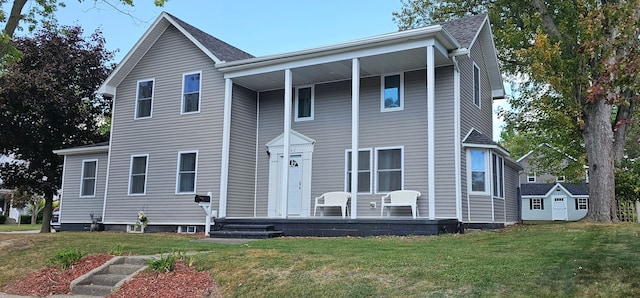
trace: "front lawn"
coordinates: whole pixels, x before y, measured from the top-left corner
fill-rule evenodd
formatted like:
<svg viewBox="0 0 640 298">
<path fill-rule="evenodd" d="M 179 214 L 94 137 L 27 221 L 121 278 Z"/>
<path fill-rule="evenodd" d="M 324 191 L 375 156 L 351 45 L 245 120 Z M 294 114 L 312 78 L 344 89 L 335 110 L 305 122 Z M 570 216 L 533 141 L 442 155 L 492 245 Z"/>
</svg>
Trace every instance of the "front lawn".
<svg viewBox="0 0 640 298">
<path fill-rule="evenodd" d="M 256 241 L 240 245 L 190 242 L 195 237 L 172 234 L 144 234 L 69 232 L 50 234 L 0 235 L 0 287 L 45 265 L 47 259 L 57 250 L 68 247 L 75 247 L 89 253 L 109 252 L 114 250 L 139 254 L 150 254 L 175 251 L 207 251 L 196 256 L 195 263 L 199 270 L 209 270 L 227 297 L 348 297 L 501 296 L 544 296 L 548 297 L 585 296 L 625 297 L 640 296 L 640 225 L 630 223 L 611 225 L 580 223 L 547 223 L 543 224 L 513 226 L 501 231 L 470 231 L 462 235 L 458 234 L 423 237 L 311 238 L 284 238 Z"/>
</svg>

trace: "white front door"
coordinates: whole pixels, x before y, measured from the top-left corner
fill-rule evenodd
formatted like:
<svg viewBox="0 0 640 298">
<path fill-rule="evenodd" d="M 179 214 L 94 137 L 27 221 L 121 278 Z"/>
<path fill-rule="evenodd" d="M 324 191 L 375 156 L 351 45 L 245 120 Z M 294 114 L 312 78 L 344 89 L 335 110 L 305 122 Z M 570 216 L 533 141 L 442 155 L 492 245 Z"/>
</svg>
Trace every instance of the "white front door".
<svg viewBox="0 0 640 298">
<path fill-rule="evenodd" d="M 567 206 L 566 197 L 553 197 L 552 210 L 552 220 L 567 220 Z"/>
<path fill-rule="evenodd" d="M 288 215 L 299 216 L 301 215 L 302 203 L 302 164 L 302 155 L 291 155 L 289 162 L 289 170 L 288 193 Z"/>
</svg>

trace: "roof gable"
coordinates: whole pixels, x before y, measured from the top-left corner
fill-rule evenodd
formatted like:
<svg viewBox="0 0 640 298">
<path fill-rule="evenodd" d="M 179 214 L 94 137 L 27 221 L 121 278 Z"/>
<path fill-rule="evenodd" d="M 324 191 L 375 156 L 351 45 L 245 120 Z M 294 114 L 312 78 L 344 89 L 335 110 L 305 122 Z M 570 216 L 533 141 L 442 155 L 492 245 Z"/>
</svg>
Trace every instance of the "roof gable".
<svg viewBox="0 0 640 298">
<path fill-rule="evenodd" d="M 528 183 L 521 185 L 521 195 L 524 197 L 541 196 L 548 197 L 552 193 L 555 188 L 561 188 L 565 192 L 570 194 L 575 197 L 585 197 L 589 195 L 588 188 L 588 184 L 582 184 L 560 183 Z"/>
<path fill-rule="evenodd" d="M 192 26 L 168 13 L 164 12 L 160 15 L 132 48 L 99 88 L 98 93 L 113 96 L 116 88 L 119 84 L 131 71 L 165 31 L 169 26 L 173 26 L 209 57 L 211 58 L 213 63 L 250 58 L 253 56 L 218 39 Z"/>
</svg>

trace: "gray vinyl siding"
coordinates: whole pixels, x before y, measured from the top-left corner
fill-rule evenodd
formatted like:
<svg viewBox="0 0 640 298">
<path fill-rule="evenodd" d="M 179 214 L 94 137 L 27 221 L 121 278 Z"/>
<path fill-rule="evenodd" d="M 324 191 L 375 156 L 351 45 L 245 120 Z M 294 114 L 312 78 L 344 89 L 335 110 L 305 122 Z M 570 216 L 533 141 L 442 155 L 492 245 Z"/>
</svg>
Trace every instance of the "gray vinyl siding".
<svg viewBox="0 0 640 298">
<path fill-rule="evenodd" d="M 456 218 L 456 187 L 455 164 L 455 139 L 451 136 L 454 136 L 454 89 L 453 66 L 443 68 L 436 69 L 436 87 L 435 91 L 436 95 L 435 124 L 435 199 L 435 205 L 436 217 L 441 218 Z"/>
<path fill-rule="evenodd" d="M 231 128 L 230 141 L 229 164 L 228 186 L 227 193 L 227 217 L 253 217 L 254 213 L 254 208 L 256 157 L 256 123 L 257 108 L 256 93 L 240 86 L 234 84 L 231 117 Z"/>
<path fill-rule="evenodd" d="M 511 223 L 520 222 L 520 214 L 518 206 L 519 202 L 518 192 L 519 182 L 517 178 L 518 170 L 514 168 L 507 163 L 505 163 L 504 171 L 505 179 L 505 196 L 506 222 Z"/>
<path fill-rule="evenodd" d="M 504 223 L 505 221 L 505 199 L 498 198 L 494 198 L 493 202 L 494 204 L 494 222 Z"/>
<path fill-rule="evenodd" d="M 90 223 L 90 213 L 93 212 L 96 217 L 102 216 L 104 197 L 105 181 L 107 169 L 107 153 L 80 155 L 70 155 L 65 157 L 64 177 L 63 192 L 61 202 L 61 214 L 60 219 L 61 223 Z M 97 171 L 95 197 L 80 197 L 81 180 L 83 160 L 97 160 Z"/>
<path fill-rule="evenodd" d="M 576 208 L 576 202 L 577 198 L 573 197 L 570 193 L 566 192 L 562 189 L 559 191 L 553 191 L 547 196 L 537 196 L 532 198 L 542 198 L 544 201 L 544 210 L 534 210 L 530 209 L 530 201 L 532 197 L 528 197 L 521 200 L 522 204 L 522 220 L 553 220 L 553 196 L 564 196 L 567 206 L 567 221 L 576 221 L 582 219 L 587 213 L 586 209 L 578 210 Z"/>
<path fill-rule="evenodd" d="M 522 201 L 522 220 L 552 220 L 552 203 L 550 198 L 545 198 L 544 196 L 537 197 L 535 198 L 540 198 L 544 201 L 542 210 L 536 209 L 535 210 L 530 208 L 530 200 L 533 198 L 524 198 L 520 201 Z"/>
<path fill-rule="evenodd" d="M 470 50 L 470 58 L 463 58 L 459 59 L 460 75 L 460 139 L 462 142 L 472 128 L 474 128 L 488 137 L 493 138 L 493 126 L 492 96 L 487 72 L 483 57 L 483 50 L 479 43 L 475 43 Z M 462 147 L 460 152 L 461 158 L 461 177 L 463 208 L 463 221 L 468 222 L 490 222 L 492 218 L 491 207 L 491 198 L 487 196 L 468 195 L 467 179 L 469 175 L 467 169 L 466 152 L 466 148 Z M 475 105 L 473 97 L 473 68 L 474 62 L 480 68 L 481 82 L 481 101 L 480 108 Z"/>
<path fill-rule="evenodd" d="M 519 174 L 520 183 L 524 184 L 531 183 L 555 183 L 557 180 L 557 176 L 542 172 L 537 171 L 529 164 L 530 156 L 519 162 L 519 164 L 525 169 Z M 529 182 L 528 177 L 528 172 L 535 172 L 536 176 L 536 180 L 533 182 Z"/>
<path fill-rule="evenodd" d="M 214 209 L 218 209 L 224 94 L 224 82 L 221 74 L 215 69 L 211 60 L 173 26 L 169 26 L 156 42 L 117 88 L 114 104 L 108 195 L 106 208 L 105 223 L 133 223 L 138 210 L 145 210 L 151 224 L 173 224 L 204 223 L 204 212 L 193 202 L 193 194 L 176 194 L 176 183 L 178 152 L 198 150 L 196 193 L 203 194 L 213 191 Z M 199 113 L 181 115 L 183 73 L 202 71 L 201 82 L 201 104 Z M 149 154 L 145 196 L 127 196 L 131 154 Z M 153 97 L 152 118 L 134 120 L 137 80 L 155 78 Z"/>
</svg>

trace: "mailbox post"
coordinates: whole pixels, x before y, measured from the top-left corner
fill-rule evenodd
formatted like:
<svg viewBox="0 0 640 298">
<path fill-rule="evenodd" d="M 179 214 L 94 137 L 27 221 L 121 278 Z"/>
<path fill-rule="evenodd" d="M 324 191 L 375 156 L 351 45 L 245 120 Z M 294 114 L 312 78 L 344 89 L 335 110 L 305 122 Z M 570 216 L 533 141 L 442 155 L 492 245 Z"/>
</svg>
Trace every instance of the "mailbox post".
<svg viewBox="0 0 640 298">
<path fill-rule="evenodd" d="M 212 210 L 211 200 L 212 196 L 212 192 L 208 192 L 206 196 L 202 195 L 195 195 L 195 202 L 204 210 L 206 214 L 205 229 L 205 235 L 209 235 L 210 232 L 211 220 L 212 217 L 217 215 L 217 211 L 216 210 Z"/>
</svg>

